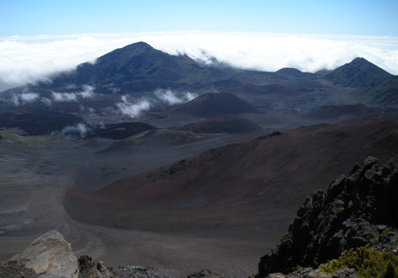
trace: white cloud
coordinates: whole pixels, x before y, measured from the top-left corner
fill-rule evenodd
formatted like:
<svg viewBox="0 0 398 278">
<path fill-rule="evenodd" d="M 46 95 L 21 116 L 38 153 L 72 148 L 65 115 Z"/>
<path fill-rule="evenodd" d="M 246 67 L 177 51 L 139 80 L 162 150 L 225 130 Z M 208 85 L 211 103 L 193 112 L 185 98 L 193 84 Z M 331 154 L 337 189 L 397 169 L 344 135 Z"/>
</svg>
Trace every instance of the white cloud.
<svg viewBox="0 0 398 278">
<path fill-rule="evenodd" d="M 155 96 L 161 101 L 169 105 L 174 105 L 184 103 L 189 101 L 196 97 L 196 95 L 192 93 L 188 92 L 180 93 L 178 92 L 174 92 L 168 89 L 167 90 L 161 89 L 157 89 L 155 92 Z"/>
<path fill-rule="evenodd" d="M 187 92 L 185 93 L 184 94 L 184 95 L 186 102 L 190 101 L 197 97 L 197 95 L 193 93 Z"/>
<path fill-rule="evenodd" d="M 52 92 L 51 96 L 54 102 L 55 101 L 62 102 L 66 102 L 77 101 L 79 97 L 80 98 L 90 98 L 94 96 L 94 91 L 95 87 L 90 85 L 84 85 L 82 91 L 76 92 Z"/>
<path fill-rule="evenodd" d="M 136 118 L 140 116 L 143 112 L 150 109 L 152 105 L 151 105 L 150 101 L 144 98 L 140 99 L 137 101 L 133 102 L 129 100 L 128 100 L 126 96 L 122 96 L 121 98 L 121 102 L 120 102 L 116 104 L 119 109 L 121 113 L 121 114 L 126 115 L 132 118 Z"/>
<path fill-rule="evenodd" d="M 198 95 L 188 92 L 177 92 L 167 89 L 157 89 L 152 96 L 141 97 L 140 99 L 132 99 L 126 95 L 121 96 L 120 102 L 116 104 L 121 114 L 126 115 L 132 118 L 136 118 L 140 116 L 144 112 L 161 103 L 168 105 L 173 105 L 185 103 L 191 100 Z"/>
<path fill-rule="evenodd" d="M 295 67 L 301 70 L 313 72 L 323 68 L 332 69 L 359 56 L 367 59 L 394 74 L 398 74 L 398 37 L 344 36 L 289 34 L 274 34 L 246 32 L 236 33 L 194 32 L 176 32 L 170 33 L 97 34 L 58 36 L 37 36 L 25 37 L 17 36 L 0 38 L 0 87 L 7 87 L 45 79 L 56 72 L 71 69 L 80 63 L 87 61 L 93 61 L 98 57 L 114 49 L 139 41 L 146 41 L 154 47 L 172 54 L 185 53 L 194 58 L 209 61 L 209 57 L 213 56 L 222 61 L 238 67 L 270 71 L 274 71 L 284 67 Z"/>
<path fill-rule="evenodd" d="M 20 99 L 25 102 L 31 102 L 36 100 L 39 96 L 37 93 L 33 93 L 29 92 L 27 93 L 23 93 L 20 95 Z"/>
<path fill-rule="evenodd" d="M 159 89 L 155 91 L 155 95 L 162 101 L 170 105 L 173 105 L 178 104 L 183 102 L 183 100 L 179 98 L 170 90 L 165 90 Z"/>
<path fill-rule="evenodd" d="M 17 94 L 13 95 L 12 99 L 12 103 L 13 101 L 15 105 L 17 105 L 24 104 L 32 102 L 38 99 L 39 97 L 40 96 L 36 93 L 28 92 L 24 92 L 20 94 Z"/>
<path fill-rule="evenodd" d="M 77 97 L 75 93 L 64 93 L 52 92 L 51 96 L 54 101 L 62 102 L 66 102 L 77 101 Z"/>
<path fill-rule="evenodd" d="M 89 98 L 94 96 L 94 88 L 95 90 L 94 86 L 86 85 L 83 86 L 83 91 L 82 91 L 77 94 L 83 98 Z"/>
<path fill-rule="evenodd" d="M 83 123 L 79 123 L 79 124 L 72 126 L 68 126 L 64 128 L 61 132 L 62 135 L 67 135 L 73 133 L 77 133 L 81 136 L 80 137 L 84 138 L 91 129 L 88 127 Z"/>
</svg>

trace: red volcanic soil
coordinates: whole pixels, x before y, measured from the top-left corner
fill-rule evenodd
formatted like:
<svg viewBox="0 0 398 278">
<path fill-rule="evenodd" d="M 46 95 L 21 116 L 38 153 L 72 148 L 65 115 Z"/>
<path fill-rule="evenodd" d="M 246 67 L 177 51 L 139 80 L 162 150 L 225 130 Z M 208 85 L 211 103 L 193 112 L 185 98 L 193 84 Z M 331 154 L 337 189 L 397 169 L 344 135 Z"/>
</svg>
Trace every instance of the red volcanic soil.
<svg viewBox="0 0 398 278">
<path fill-rule="evenodd" d="M 273 229 L 279 233 L 284 229 L 305 197 L 320 188 L 324 189 L 340 174 L 349 172 L 354 164 L 361 161 L 370 154 L 385 160 L 398 153 L 398 118 L 390 120 L 372 120 L 353 122 L 335 125 L 324 125 L 305 127 L 261 137 L 244 143 L 228 145 L 210 150 L 170 165 L 117 181 L 98 191 L 92 192 L 83 191 L 76 188 L 68 190 L 65 201 L 65 205 L 69 213 L 78 220 L 95 224 L 144 229 L 156 230 L 201 232 L 207 229 L 227 234 L 240 230 L 239 236 L 254 236 Z"/>
</svg>

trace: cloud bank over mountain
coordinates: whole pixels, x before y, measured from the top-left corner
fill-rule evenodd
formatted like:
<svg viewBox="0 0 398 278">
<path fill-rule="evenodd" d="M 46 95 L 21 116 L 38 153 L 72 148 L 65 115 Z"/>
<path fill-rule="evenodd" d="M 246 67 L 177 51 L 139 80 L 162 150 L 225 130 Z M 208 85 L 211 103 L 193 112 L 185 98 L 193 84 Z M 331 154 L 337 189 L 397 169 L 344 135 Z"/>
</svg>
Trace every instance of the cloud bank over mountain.
<svg viewBox="0 0 398 278">
<path fill-rule="evenodd" d="M 398 74 L 398 37 L 342 36 L 294 34 L 256 33 L 252 32 L 230 33 L 202 32 L 174 32 L 172 33 L 148 33 L 73 35 L 57 36 L 51 35 L 29 36 L 16 36 L 0 38 L 0 90 L 38 80 L 46 80 L 53 74 L 60 71 L 73 69 L 78 64 L 88 61 L 94 62 L 96 58 L 114 49 L 139 41 L 144 41 L 161 50 L 171 54 L 186 54 L 193 58 L 211 63 L 214 57 L 218 60 L 239 68 L 274 71 L 284 67 L 294 67 L 303 71 L 314 72 L 321 69 L 332 69 L 360 56 L 380 66 L 393 74 Z"/>
</svg>

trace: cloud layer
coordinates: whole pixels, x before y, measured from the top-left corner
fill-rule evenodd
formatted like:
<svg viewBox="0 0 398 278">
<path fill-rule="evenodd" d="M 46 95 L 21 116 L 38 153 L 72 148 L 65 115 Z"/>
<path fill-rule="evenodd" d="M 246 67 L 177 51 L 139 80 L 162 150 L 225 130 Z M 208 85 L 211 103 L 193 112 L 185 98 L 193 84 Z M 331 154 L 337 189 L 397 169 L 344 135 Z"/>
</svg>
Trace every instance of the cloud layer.
<svg viewBox="0 0 398 278">
<path fill-rule="evenodd" d="M 194 94 L 189 92 L 180 93 L 174 92 L 168 89 L 166 90 L 163 89 L 159 89 L 155 91 L 155 96 L 161 101 L 169 105 L 174 105 L 178 104 L 185 103 L 195 98 L 197 95 Z"/>
<path fill-rule="evenodd" d="M 0 38 L 0 90 L 13 86 L 20 85 L 39 80 L 44 80 L 56 72 L 73 69 L 79 63 L 90 61 L 114 49 L 139 41 L 144 41 L 159 49 L 172 54 L 185 53 L 196 59 L 210 62 L 210 57 L 214 56 L 219 60 L 240 68 L 274 71 L 284 67 L 295 67 L 303 71 L 313 72 L 322 69 L 332 69 L 349 61 L 358 56 L 365 58 L 394 74 L 398 74 L 398 37 L 340 36 L 289 34 L 280 34 L 254 33 L 248 32 L 234 33 L 194 32 L 174 33 L 103 34 L 87 35 L 49 36 L 44 35 L 40 36 L 23 37 L 17 36 Z"/>
<path fill-rule="evenodd" d="M 25 90 L 23 90 L 25 91 L 18 95 L 13 95 L 12 99 L 10 100 L 16 105 L 24 104 L 28 103 L 33 102 L 39 98 L 39 95 L 36 93 L 29 92 Z"/>
<path fill-rule="evenodd" d="M 120 101 L 116 105 L 122 115 L 130 116 L 128 117 L 132 118 L 136 118 L 140 116 L 144 112 L 154 107 L 164 104 L 169 105 L 173 105 L 185 103 L 197 97 L 197 95 L 189 92 L 180 92 L 174 91 L 167 89 L 156 89 L 153 96 L 145 96 L 138 99 L 135 99 L 127 95 L 121 96 Z"/>
</svg>

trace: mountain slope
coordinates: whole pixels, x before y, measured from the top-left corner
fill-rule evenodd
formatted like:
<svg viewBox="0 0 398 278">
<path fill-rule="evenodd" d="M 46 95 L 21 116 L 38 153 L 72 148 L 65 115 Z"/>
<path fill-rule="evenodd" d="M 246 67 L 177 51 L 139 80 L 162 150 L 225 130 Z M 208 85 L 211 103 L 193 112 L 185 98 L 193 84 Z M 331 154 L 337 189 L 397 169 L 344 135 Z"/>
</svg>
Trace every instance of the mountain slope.
<svg viewBox="0 0 398 278">
<path fill-rule="evenodd" d="M 250 133 L 259 132 L 262 130 L 260 126 L 249 120 L 248 119 L 233 115 L 228 115 L 226 116 L 222 115 L 204 119 L 194 123 L 186 125 L 181 128 L 183 130 L 189 130 L 198 133 Z"/>
<path fill-rule="evenodd" d="M 398 105 L 398 77 L 394 75 L 394 78 L 392 78 L 388 79 L 377 86 L 373 88 L 371 88 L 366 92 L 369 96 L 370 101 L 375 104 L 387 107 L 397 107 Z"/>
<path fill-rule="evenodd" d="M 393 120 L 374 120 L 340 124 L 341 125 L 307 127 L 263 137 L 240 144 L 234 144 L 215 149 L 211 149 L 203 153 L 180 161 L 174 164 L 120 180 L 96 192 L 86 192 L 75 188 L 67 192 L 66 207 L 72 216 L 82 221 L 105 225 L 130 226 L 133 222 L 136 227 L 151 229 L 161 229 L 165 226 L 175 224 L 177 229 L 183 229 L 195 225 L 210 228 L 215 223 L 227 223 L 232 220 L 236 229 L 240 226 L 243 230 L 256 224 L 257 231 L 262 229 L 261 224 L 276 218 L 281 223 L 275 226 L 275 230 L 287 224 L 295 209 L 306 196 L 323 184 L 327 184 L 339 173 L 349 171 L 350 165 L 370 154 L 385 159 L 398 152 L 398 119 Z"/>
<path fill-rule="evenodd" d="M 384 70 L 373 64 L 363 58 L 356 58 L 349 63 L 339 67 L 326 75 L 326 79 L 330 80 L 336 84 L 341 85 L 347 87 L 374 87 L 389 79 L 390 79 L 394 76 Z"/>
<path fill-rule="evenodd" d="M 231 114 L 252 113 L 256 112 L 255 108 L 240 98 L 234 95 L 227 93 L 206 93 L 188 102 L 182 106 L 176 109 L 177 112 L 196 116 L 201 117 L 205 117 Z"/>
</svg>

